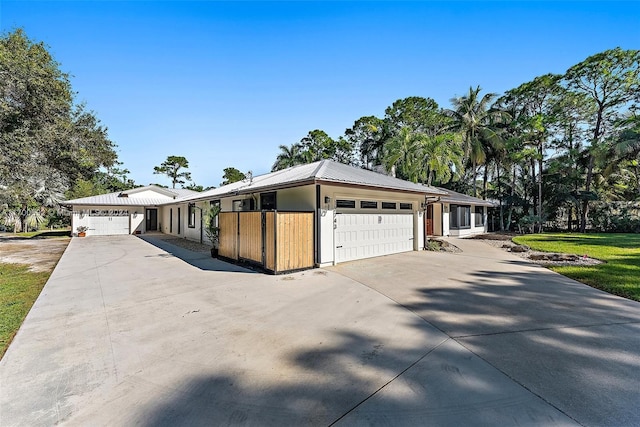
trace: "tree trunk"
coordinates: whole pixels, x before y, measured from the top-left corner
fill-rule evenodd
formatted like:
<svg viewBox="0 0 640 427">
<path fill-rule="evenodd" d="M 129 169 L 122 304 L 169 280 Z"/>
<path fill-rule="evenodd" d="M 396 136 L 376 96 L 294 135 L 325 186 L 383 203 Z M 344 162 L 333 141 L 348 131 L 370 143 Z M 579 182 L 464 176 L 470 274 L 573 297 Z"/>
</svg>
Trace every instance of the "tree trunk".
<svg viewBox="0 0 640 427">
<path fill-rule="evenodd" d="M 27 208 L 28 210 L 28 205 L 23 203 L 22 208 L 22 209 L 19 216 L 20 220 L 20 230 L 16 231 L 17 232 L 21 232 L 25 233 L 28 231 L 27 228 L 26 219 L 28 215 Z"/>
<path fill-rule="evenodd" d="M 590 149 L 589 161 L 585 186 L 585 192 L 588 193 L 590 192 L 593 176 L 594 159 L 593 150 L 596 146 L 600 135 L 600 130 L 604 108 L 601 102 L 599 103 L 597 115 L 596 125 L 594 129 L 593 137 Z M 580 226 L 580 233 L 586 233 L 586 225 L 588 217 L 589 205 L 589 201 L 585 198 L 582 203 L 582 208 Z"/>
<path fill-rule="evenodd" d="M 539 215 L 539 212 L 536 212 L 537 208 L 537 200 L 535 188 L 535 183 L 537 182 L 536 175 L 536 159 L 532 157 L 531 160 L 531 166 L 532 188 L 532 200 L 533 210 L 534 215 Z"/>
<path fill-rule="evenodd" d="M 476 197 L 477 197 L 477 187 L 476 183 L 477 179 L 477 167 L 475 159 L 472 163 L 473 171 L 473 196 Z"/>
<path fill-rule="evenodd" d="M 513 169 L 513 179 L 511 187 L 511 202 L 510 204 L 506 227 L 507 230 L 510 230 L 511 221 L 514 207 L 513 199 L 514 201 L 516 183 L 517 175 L 517 165 L 514 164 Z"/>
<path fill-rule="evenodd" d="M 538 168 L 539 168 L 538 173 L 538 214 L 540 222 L 539 223 L 539 231 L 541 234 L 543 230 L 542 207 L 542 186 L 543 174 L 542 176 L 543 170 L 543 151 L 544 153 L 543 141 L 540 141 L 539 147 Z"/>
<path fill-rule="evenodd" d="M 499 213 L 500 231 L 504 231 L 504 222 L 503 201 L 503 196 L 501 192 L 500 168 L 500 165 L 498 165 L 496 169 L 496 173 L 498 182 L 499 208 Z"/>
<path fill-rule="evenodd" d="M 585 234 L 586 230 L 586 223 L 588 218 L 589 202 L 586 198 L 582 202 L 582 207 L 580 223 L 580 232 Z M 589 193 L 590 191 L 593 175 L 594 157 L 592 153 L 589 156 L 589 161 L 588 165 L 586 181 L 585 186 L 585 192 Z"/>
<path fill-rule="evenodd" d="M 483 182 L 483 192 L 482 199 L 485 200 L 486 200 L 487 187 L 488 181 L 488 164 L 485 163 L 484 167 Z"/>
</svg>

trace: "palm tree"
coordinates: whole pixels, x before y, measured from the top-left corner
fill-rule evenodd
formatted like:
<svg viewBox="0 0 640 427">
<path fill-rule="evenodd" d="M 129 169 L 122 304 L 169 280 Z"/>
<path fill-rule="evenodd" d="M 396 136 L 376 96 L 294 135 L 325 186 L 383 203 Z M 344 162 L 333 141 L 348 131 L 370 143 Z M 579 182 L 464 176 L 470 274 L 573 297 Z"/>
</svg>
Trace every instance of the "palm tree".
<svg viewBox="0 0 640 427">
<path fill-rule="evenodd" d="M 492 93 L 488 93 L 480 97 L 481 88 L 478 85 L 474 90 L 471 86 L 467 95 L 451 99 L 452 104 L 454 108 L 448 111 L 454 120 L 454 128 L 462 133 L 463 137 L 465 157 L 472 164 L 473 182 L 473 195 L 477 197 L 477 166 L 484 163 L 486 159 L 486 143 L 494 137 L 495 133 L 491 126 L 492 122 L 499 121 L 505 113 L 490 108 L 490 104 L 497 94 Z"/>
<path fill-rule="evenodd" d="M 462 161 L 464 153 L 463 153 L 461 141 L 456 134 L 448 133 L 423 138 L 421 141 L 420 151 L 427 178 L 425 183 L 430 186 L 435 179 L 439 184 L 444 184 L 451 180 L 454 176 L 459 175 L 463 168 Z"/>
<path fill-rule="evenodd" d="M 418 182 L 424 174 L 424 170 L 419 159 L 419 152 L 426 136 L 422 133 L 414 132 L 410 127 L 403 127 L 398 134 L 389 140 L 383 147 L 384 152 L 382 162 L 386 169 L 390 171 L 395 168 L 401 178 L 414 182 Z"/>
<path fill-rule="evenodd" d="M 297 165 L 304 163 L 301 157 L 301 148 L 299 144 L 292 144 L 289 148 L 285 145 L 280 145 L 279 148 L 281 151 L 278 155 L 274 164 L 273 165 L 271 170 L 272 172 L 288 168 Z"/>
</svg>

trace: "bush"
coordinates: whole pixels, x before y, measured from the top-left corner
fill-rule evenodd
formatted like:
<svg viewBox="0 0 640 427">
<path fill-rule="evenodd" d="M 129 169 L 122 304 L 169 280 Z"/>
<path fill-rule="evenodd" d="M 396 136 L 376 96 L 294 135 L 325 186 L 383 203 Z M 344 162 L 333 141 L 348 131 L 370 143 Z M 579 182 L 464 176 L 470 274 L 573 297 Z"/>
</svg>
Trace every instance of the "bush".
<svg viewBox="0 0 640 427">
<path fill-rule="evenodd" d="M 441 242 L 440 242 L 436 240 L 428 240 L 426 243 L 425 249 L 429 251 L 440 251 L 441 249 Z"/>
<path fill-rule="evenodd" d="M 599 202 L 592 205 L 589 216 L 590 228 L 595 231 L 602 232 L 631 233 L 640 233 L 640 202 L 634 202 L 618 201 L 616 202 Z"/>
</svg>

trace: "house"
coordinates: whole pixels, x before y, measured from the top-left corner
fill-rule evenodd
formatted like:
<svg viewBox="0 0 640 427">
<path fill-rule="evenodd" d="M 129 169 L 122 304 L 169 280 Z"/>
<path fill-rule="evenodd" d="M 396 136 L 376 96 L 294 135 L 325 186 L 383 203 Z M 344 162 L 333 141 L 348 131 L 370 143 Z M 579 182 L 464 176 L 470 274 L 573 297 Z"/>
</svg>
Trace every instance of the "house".
<svg viewBox="0 0 640 427">
<path fill-rule="evenodd" d="M 274 272 L 329 265 L 359 259 L 422 249 L 428 236 L 463 236 L 486 231 L 486 206 L 491 203 L 447 190 L 401 180 L 387 175 L 325 160 L 253 177 L 200 193 L 177 193 L 185 190 L 168 190 L 150 186 L 121 193 L 68 201 L 74 208 L 73 227 L 87 223 L 91 234 L 114 234 L 116 230 L 129 233 L 155 231 L 199 241 L 206 241 L 203 231 L 203 214 L 213 205 L 220 205 L 220 255 L 231 259 L 255 262 Z M 120 225 L 103 224 L 119 220 L 118 212 L 127 217 Z M 100 220 L 101 209 L 110 221 Z M 84 217 L 76 215 L 75 211 L 86 212 Z"/>
<path fill-rule="evenodd" d="M 494 202 L 480 199 L 447 189 L 447 195 L 439 197 L 437 201 L 428 205 L 425 214 L 427 219 L 426 228 L 426 232 L 428 236 L 440 236 L 467 237 L 478 234 L 482 234 L 487 232 L 488 208 L 496 206 Z"/>
<path fill-rule="evenodd" d="M 64 204 L 72 207 L 72 230 L 74 231 L 81 226 L 88 227 L 87 235 L 104 235 L 137 234 L 153 231 L 160 230 L 161 226 L 159 220 L 162 207 L 166 204 L 197 193 L 193 191 L 184 189 L 170 189 L 152 185 L 118 192 L 66 201 Z"/>
</svg>

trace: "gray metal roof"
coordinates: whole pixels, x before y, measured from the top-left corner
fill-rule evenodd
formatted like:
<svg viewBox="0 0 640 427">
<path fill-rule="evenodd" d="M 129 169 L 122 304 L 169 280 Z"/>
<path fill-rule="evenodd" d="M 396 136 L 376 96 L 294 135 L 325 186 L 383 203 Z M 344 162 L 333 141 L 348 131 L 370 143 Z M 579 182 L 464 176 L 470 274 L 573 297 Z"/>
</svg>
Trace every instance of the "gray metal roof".
<svg viewBox="0 0 640 427">
<path fill-rule="evenodd" d="M 390 176 L 328 160 L 323 160 L 317 162 L 296 166 L 282 170 L 254 177 L 206 191 L 184 199 L 185 201 L 204 200 L 238 194 L 243 194 L 270 189 L 292 187 L 298 185 L 317 183 L 332 183 L 408 192 L 437 195 L 447 195 L 446 191 L 433 187 L 402 180 Z"/>
<path fill-rule="evenodd" d="M 140 187 L 120 192 L 116 192 L 70 200 L 63 202 L 66 205 L 120 206 L 148 206 L 161 205 L 178 201 L 186 197 L 192 196 L 199 193 L 191 190 L 183 189 L 170 189 L 149 185 L 151 186 Z M 136 197 L 136 194 L 148 190 L 158 193 L 158 197 Z"/>
<path fill-rule="evenodd" d="M 245 194 L 272 189 L 292 187 L 299 185 L 318 183 L 328 183 L 350 185 L 375 189 L 391 190 L 438 196 L 441 202 L 471 204 L 483 206 L 495 206 L 494 202 L 480 199 L 445 189 L 410 182 L 379 173 L 343 164 L 329 160 L 324 160 L 316 162 L 297 166 L 286 169 L 254 177 L 203 192 L 197 192 L 185 189 L 171 189 L 163 188 L 152 185 L 125 191 L 65 201 L 65 205 L 146 206 L 164 205 L 179 202 L 184 202 L 213 199 L 238 194 Z M 135 194 L 147 190 L 158 192 L 158 197 L 148 198 L 138 198 Z M 121 197 L 124 193 L 129 197 Z"/>
<path fill-rule="evenodd" d="M 481 206 L 494 206 L 497 204 L 491 201 L 480 199 L 475 197 L 456 192 L 455 191 L 446 189 L 445 191 L 449 194 L 448 195 L 440 197 L 440 202 L 451 203 L 471 204 Z"/>
</svg>

